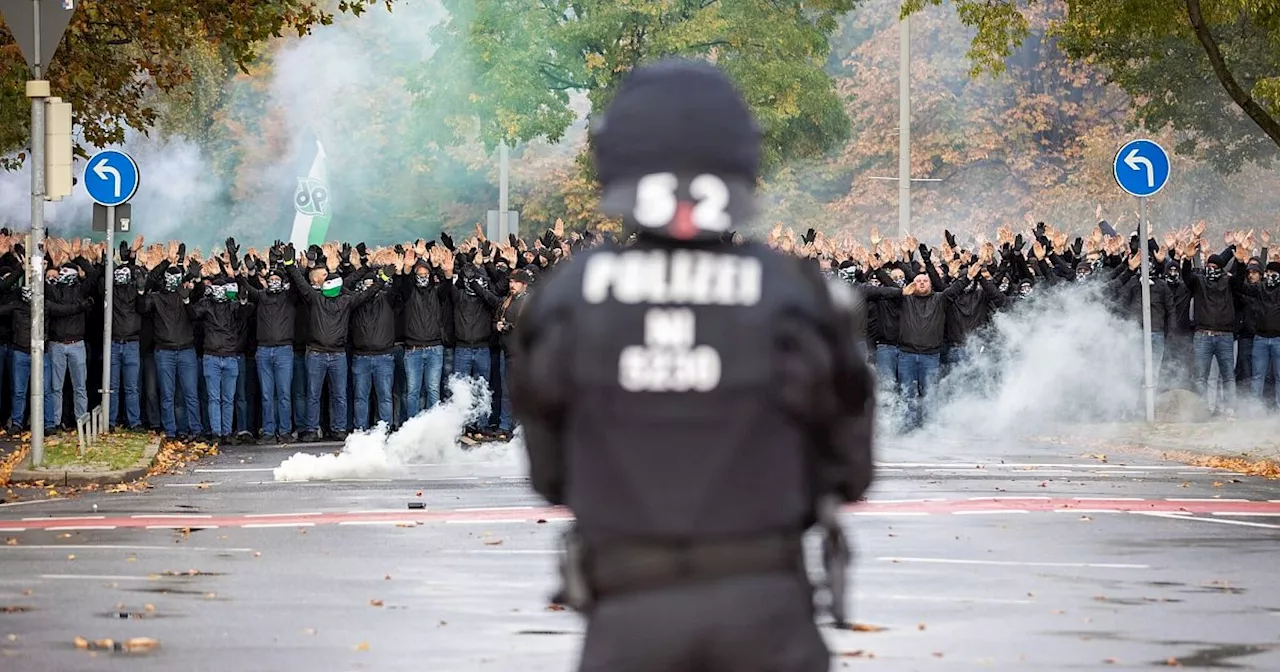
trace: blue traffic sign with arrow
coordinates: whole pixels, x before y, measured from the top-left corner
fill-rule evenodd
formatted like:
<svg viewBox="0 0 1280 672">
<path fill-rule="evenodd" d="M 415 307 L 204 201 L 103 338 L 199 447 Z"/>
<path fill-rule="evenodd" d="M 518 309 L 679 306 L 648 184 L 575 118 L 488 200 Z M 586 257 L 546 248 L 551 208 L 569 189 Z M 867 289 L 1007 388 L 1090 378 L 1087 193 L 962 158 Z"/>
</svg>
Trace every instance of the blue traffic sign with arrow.
<svg viewBox="0 0 1280 672">
<path fill-rule="evenodd" d="M 1123 190 L 1136 197 L 1149 197 L 1160 191 L 1168 182 L 1170 175 L 1170 163 L 1168 155 L 1164 149 L 1154 142 L 1144 139 L 1130 141 L 1121 147 L 1114 160 L 1113 170 L 1116 181 Z"/>
<path fill-rule="evenodd" d="M 114 150 L 106 150 L 96 154 L 89 159 L 83 177 L 86 190 L 92 199 L 98 204 L 109 207 L 121 205 L 129 201 L 135 194 L 140 183 L 140 171 L 135 161 L 126 153 Z"/>
</svg>

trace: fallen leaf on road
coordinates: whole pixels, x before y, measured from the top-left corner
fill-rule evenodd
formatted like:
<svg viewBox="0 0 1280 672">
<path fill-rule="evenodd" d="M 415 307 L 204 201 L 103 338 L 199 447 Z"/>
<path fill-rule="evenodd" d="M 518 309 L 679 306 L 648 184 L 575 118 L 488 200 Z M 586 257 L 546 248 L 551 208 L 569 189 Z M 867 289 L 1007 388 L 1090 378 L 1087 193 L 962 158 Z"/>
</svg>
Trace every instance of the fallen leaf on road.
<svg viewBox="0 0 1280 672">
<path fill-rule="evenodd" d="M 944 654 L 941 652 L 934 652 L 932 655 L 937 658 L 942 658 Z"/>
<path fill-rule="evenodd" d="M 926 626 L 927 627 L 925 623 L 922 623 L 918 624 L 918 631 L 922 631 L 926 630 Z"/>
<path fill-rule="evenodd" d="M 397 527 L 406 528 L 413 528 L 417 526 L 417 523 L 404 522 L 395 524 Z"/>
<path fill-rule="evenodd" d="M 384 606 L 384 601 L 375 599 L 370 601 L 370 605 L 376 607 L 380 607 Z"/>
<path fill-rule="evenodd" d="M 369 651 L 370 647 L 367 641 L 365 641 L 356 646 L 354 650 L 361 652 Z"/>
<path fill-rule="evenodd" d="M 114 640 L 108 638 L 95 641 L 94 646 L 101 649 L 113 649 L 115 644 Z"/>
<path fill-rule="evenodd" d="M 385 577 L 384 575 L 384 580 L 390 580 L 392 579 L 391 575 L 386 575 Z"/>
<path fill-rule="evenodd" d="M 130 557 L 125 561 L 130 562 L 136 562 L 138 558 L 134 557 Z"/>
<path fill-rule="evenodd" d="M 421 491 L 417 491 L 415 495 L 417 497 L 421 497 L 423 496 L 423 492 Z"/>
<path fill-rule="evenodd" d="M 1185 483 L 1181 483 L 1178 487 L 1182 488 L 1186 488 L 1190 487 L 1191 483 L 1189 482 L 1183 482 Z"/>
<path fill-rule="evenodd" d="M 76 556 L 73 554 L 71 554 L 67 556 L 67 560 L 70 561 L 72 561 L 76 559 Z"/>
<path fill-rule="evenodd" d="M 556 612 L 565 611 L 566 607 L 564 605 L 556 604 L 551 604 L 546 607 L 546 611 L 551 611 Z"/>
<path fill-rule="evenodd" d="M 863 657 L 867 656 L 868 652 L 861 650 L 854 651 L 845 651 L 839 652 L 839 657 Z"/>
<path fill-rule="evenodd" d="M 195 486 L 198 489 L 207 489 L 211 486 L 208 484 L 199 484 Z"/>
<path fill-rule="evenodd" d="M 1091 521 L 1092 519 L 1091 517 L 1087 516 L 1083 516 L 1078 520 L 1085 521 Z"/>
<path fill-rule="evenodd" d="M 314 628 L 307 628 L 302 631 L 302 633 L 308 635 L 316 635 L 318 631 Z"/>
<path fill-rule="evenodd" d="M 1115 664 L 1119 661 L 1115 658 L 1106 658 L 1103 662 L 1107 664 Z"/>
<path fill-rule="evenodd" d="M 76 648 L 84 650 L 89 649 L 90 643 L 82 637 L 78 636 L 73 639 Z"/>
<path fill-rule="evenodd" d="M 156 609 L 154 605 L 150 604 L 146 604 L 143 609 L 147 612 L 154 612 Z"/>
<path fill-rule="evenodd" d="M 72 535 L 69 533 L 64 533 L 60 535 L 59 534 L 59 538 L 71 538 Z"/>
<path fill-rule="evenodd" d="M 850 626 L 850 630 L 857 632 L 879 632 L 886 629 L 883 627 L 870 624 L 856 623 Z"/>
<path fill-rule="evenodd" d="M 153 638 L 143 637 L 132 638 L 124 642 L 124 650 L 132 652 L 140 652 L 153 650 L 159 646 L 159 642 Z"/>
<path fill-rule="evenodd" d="M 500 540 L 487 540 L 483 543 L 486 545 L 494 546 L 503 544 L 503 541 L 499 539 Z"/>
<path fill-rule="evenodd" d="M 1180 667 L 1182 663 L 1175 658 L 1169 658 L 1163 663 L 1167 666 L 1174 667 Z"/>
<path fill-rule="evenodd" d="M 261 552 L 256 552 L 256 551 L 253 553 L 253 557 L 258 558 L 256 557 L 261 557 Z"/>
<path fill-rule="evenodd" d="M 1225 484 L 1216 481 L 1212 483 L 1213 487 L 1221 487 Z"/>
<path fill-rule="evenodd" d="M 209 599 L 215 599 L 216 597 L 216 593 L 210 592 L 204 594 L 204 598 Z"/>
<path fill-rule="evenodd" d="M 5 540 L 6 545 L 15 546 L 19 545 L 18 538 L 10 537 Z"/>
<path fill-rule="evenodd" d="M 33 590 L 31 589 L 24 589 L 23 591 L 23 595 L 25 596 L 29 596 L 33 595 Z"/>
</svg>

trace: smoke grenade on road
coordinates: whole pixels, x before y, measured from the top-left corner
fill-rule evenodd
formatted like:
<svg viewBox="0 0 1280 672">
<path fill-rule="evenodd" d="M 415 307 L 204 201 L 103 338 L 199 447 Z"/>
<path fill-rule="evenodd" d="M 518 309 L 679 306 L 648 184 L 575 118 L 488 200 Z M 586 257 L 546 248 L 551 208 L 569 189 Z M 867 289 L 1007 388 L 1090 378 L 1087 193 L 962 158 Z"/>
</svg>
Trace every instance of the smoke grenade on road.
<svg viewBox="0 0 1280 672">
<path fill-rule="evenodd" d="M 303 481 L 386 477 L 406 472 L 412 464 L 448 464 L 513 461 L 520 459 L 521 439 L 519 433 L 509 442 L 481 444 L 465 450 L 458 441 L 467 426 L 487 418 L 492 408 L 491 395 L 486 384 L 478 379 L 454 376 L 448 382 L 451 396 L 438 405 L 411 418 L 396 432 L 390 434 L 384 422 L 370 430 L 351 434 L 339 454 L 316 455 L 300 452 L 285 460 L 273 473 L 275 481 Z"/>
</svg>

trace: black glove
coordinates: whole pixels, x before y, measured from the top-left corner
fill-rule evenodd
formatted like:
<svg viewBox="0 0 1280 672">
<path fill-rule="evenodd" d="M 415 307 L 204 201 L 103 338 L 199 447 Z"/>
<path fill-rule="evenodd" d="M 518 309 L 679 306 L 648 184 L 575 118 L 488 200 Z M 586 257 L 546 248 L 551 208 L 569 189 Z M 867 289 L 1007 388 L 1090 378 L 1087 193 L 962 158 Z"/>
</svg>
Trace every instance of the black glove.
<svg viewBox="0 0 1280 672">
<path fill-rule="evenodd" d="M 128 243 L 122 240 L 119 246 L 119 254 L 121 261 L 126 263 L 129 261 L 131 249 Z"/>
<path fill-rule="evenodd" d="M 813 228 L 809 228 L 806 232 L 802 239 L 803 243 L 811 243 L 815 240 L 816 236 L 816 232 Z"/>
<path fill-rule="evenodd" d="M 948 230 L 944 230 L 944 237 L 949 247 L 956 248 L 957 246 L 956 240 L 953 234 Z"/>
<path fill-rule="evenodd" d="M 1013 250 L 1020 253 L 1025 245 L 1025 241 L 1021 233 L 1016 235 Z"/>
<path fill-rule="evenodd" d="M 513 233 L 508 235 L 508 240 L 511 247 L 518 249 L 518 240 L 517 236 Z"/>
<path fill-rule="evenodd" d="M 281 261 L 287 265 L 295 263 L 297 258 L 295 246 L 291 243 L 287 243 L 284 247 L 281 253 Z"/>
<path fill-rule="evenodd" d="M 189 288 L 184 284 L 179 287 L 177 292 L 181 300 L 185 301 L 189 300 L 192 292 L 191 288 Z"/>
<path fill-rule="evenodd" d="M 450 251 L 455 251 L 455 247 L 453 239 L 446 233 L 443 230 L 440 235 L 440 239 L 442 244 Z"/>
<path fill-rule="evenodd" d="M 185 262 L 186 256 L 186 247 L 185 243 L 180 243 L 178 247 L 177 259 L 177 263 L 181 265 Z"/>
<path fill-rule="evenodd" d="M 921 242 L 918 246 L 917 250 L 919 254 L 922 261 L 927 263 L 930 259 L 931 253 L 927 245 Z"/>
<path fill-rule="evenodd" d="M 228 237 L 225 242 L 226 250 L 228 257 L 233 259 L 238 256 L 238 248 L 233 237 Z"/>
<path fill-rule="evenodd" d="M 320 251 L 318 247 L 312 245 L 307 249 L 306 256 L 307 260 L 313 265 L 317 263 L 320 256 Z"/>
<path fill-rule="evenodd" d="M 341 250 L 340 259 L 346 261 L 344 260 L 349 260 L 352 248 L 349 243 L 345 242 L 342 245 Z"/>
<path fill-rule="evenodd" d="M 395 244 L 394 249 L 397 255 L 403 256 L 405 252 L 405 248 L 400 244 Z"/>
<path fill-rule="evenodd" d="M 20 243 L 15 243 L 13 247 L 14 254 L 19 257 L 24 258 L 26 257 L 26 253 L 24 245 Z"/>
<path fill-rule="evenodd" d="M 491 253 L 492 246 L 489 240 L 481 241 L 481 252 L 484 257 L 490 257 Z"/>
</svg>

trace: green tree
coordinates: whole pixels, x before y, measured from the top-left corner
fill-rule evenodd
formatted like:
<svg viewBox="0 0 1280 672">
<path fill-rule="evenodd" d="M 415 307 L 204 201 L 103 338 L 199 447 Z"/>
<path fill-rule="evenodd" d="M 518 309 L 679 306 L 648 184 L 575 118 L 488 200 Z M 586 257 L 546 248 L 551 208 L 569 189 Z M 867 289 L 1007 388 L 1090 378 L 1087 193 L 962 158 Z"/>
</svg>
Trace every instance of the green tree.
<svg viewBox="0 0 1280 672">
<path fill-rule="evenodd" d="M 146 132 L 158 123 L 162 102 L 155 94 L 174 92 L 209 110 L 213 102 L 199 96 L 202 88 L 190 86 L 215 68 L 226 72 L 236 68 L 247 71 L 265 40 L 289 33 L 306 36 L 315 25 L 329 25 L 339 13 L 361 14 L 374 5 L 383 4 L 390 10 L 392 0 L 135 0 L 128 2 L 77 2 L 75 13 L 46 75 L 54 94 L 71 103 L 85 142 L 96 147 L 122 143 L 127 127 Z M 29 105 L 25 100 L 24 83 L 29 77 L 27 66 L 7 26 L 0 25 L 0 127 L 0 153 L 10 153 L 25 146 L 29 133 Z M 21 164 L 24 154 L 4 163 L 11 168 Z"/>
<path fill-rule="evenodd" d="M 794 159 L 820 155 L 849 138 L 849 124 L 841 97 L 823 66 L 829 54 L 828 37 L 835 28 L 837 18 L 851 9 L 857 0 L 499 0 L 444 0 L 451 17 L 431 34 L 438 47 L 430 60 L 448 65 L 447 70 L 425 68 L 410 84 L 419 97 L 418 116 L 425 130 L 445 144 L 479 137 L 490 150 L 505 141 L 513 145 L 540 137 L 557 143 L 578 116 L 570 106 L 570 91 L 585 92 L 593 110 L 604 109 L 624 75 L 637 65 L 666 56 L 705 58 L 716 62 L 738 83 L 764 131 L 764 167 L 766 172 Z"/>
<path fill-rule="evenodd" d="M 1133 97 L 1135 119 L 1151 130 L 1169 126 L 1180 132 L 1176 150 L 1184 154 L 1199 153 L 1227 174 L 1239 171 L 1247 160 L 1267 167 L 1280 153 L 1280 0 L 1066 0 L 1067 15 L 1056 22 L 1051 34 L 1059 38 L 1061 47 L 1072 58 L 1104 66 L 1110 80 Z M 952 0 L 963 23 L 977 29 L 969 50 L 975 72 L 1002 72 L 1007 58 L 1029 33 L 1026 7 L 1046 0 Z M 910 15 L 928 4 L 940 5 L 944 0 L 905 0 L 902 12 Z"/>
</svg>

